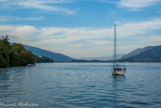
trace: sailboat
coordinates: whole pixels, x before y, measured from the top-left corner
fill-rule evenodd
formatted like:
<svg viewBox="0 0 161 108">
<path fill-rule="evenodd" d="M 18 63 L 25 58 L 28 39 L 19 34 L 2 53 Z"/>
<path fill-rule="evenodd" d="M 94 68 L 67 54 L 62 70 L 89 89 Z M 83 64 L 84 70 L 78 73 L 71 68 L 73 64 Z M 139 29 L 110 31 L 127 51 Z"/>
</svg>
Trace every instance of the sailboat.
<svg viewBox="0 0 161 108">
<path fill-rule="evenodd" d="M 123 65 L 118 65 L 117 62 L 117 55 L 116 42 L 116 25 L 114 25 L 114 58 L 113 63 L 112 74 L 115 75 L 124 75 L 126 71 L 126 67 Z"/>
</svg>

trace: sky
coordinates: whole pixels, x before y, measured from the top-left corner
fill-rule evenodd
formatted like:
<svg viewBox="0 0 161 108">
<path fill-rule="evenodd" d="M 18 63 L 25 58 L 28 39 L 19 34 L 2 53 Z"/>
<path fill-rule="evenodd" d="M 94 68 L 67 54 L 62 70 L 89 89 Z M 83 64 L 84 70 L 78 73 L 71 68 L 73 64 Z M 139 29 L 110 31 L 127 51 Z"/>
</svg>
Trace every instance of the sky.
<svg viewBox="0 0 161 108">
<path fill-rule="evenodd" d="M 126 54 L 138 48 L 149 46 L 161 45 L 161 0 L 0 0 L 0 35 L 9 35 L 10 41 L 24 44 L 37 47 L 51 51 L 64 54 L 74 58 L 101 57 L 109 56 L 113 55 L 113 37 L 114 32 L 113 27 L 115 23 L 117 27 L 117 52 L 120 54 Z"/>
</svg>

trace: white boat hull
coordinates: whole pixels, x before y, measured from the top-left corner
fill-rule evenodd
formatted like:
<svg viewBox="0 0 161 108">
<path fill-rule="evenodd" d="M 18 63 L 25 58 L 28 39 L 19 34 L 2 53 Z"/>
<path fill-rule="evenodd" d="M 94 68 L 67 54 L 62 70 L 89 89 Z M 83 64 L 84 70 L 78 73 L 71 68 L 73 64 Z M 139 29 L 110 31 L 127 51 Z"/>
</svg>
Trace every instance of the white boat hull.
<svg viewBox="0 0 161 108">
<path fill-rule="evenodd" d="M 124 69 L 120 70 L 116 70 L 118 71 L 112 70 L 112 74 L 115 75 L 124 75 L 126 70 Z"/>
</svg>

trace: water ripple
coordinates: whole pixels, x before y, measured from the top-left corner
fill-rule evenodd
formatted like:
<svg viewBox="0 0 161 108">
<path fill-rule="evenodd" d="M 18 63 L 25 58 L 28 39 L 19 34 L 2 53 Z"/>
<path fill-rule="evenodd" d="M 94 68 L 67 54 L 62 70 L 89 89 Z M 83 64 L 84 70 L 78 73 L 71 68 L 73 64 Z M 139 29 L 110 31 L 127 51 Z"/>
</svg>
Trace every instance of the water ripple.
<svg viewBox="0 0 161 108">
<path fill-rule="evenodd" d="M 103 107 L 112 108 L 136 108 L 140 107 L 145 108 L 150 108 L 154 107 L 158 108 L 161 107 L 161 88 L 160 84 L 161 80 L 161 74 L 160 70 L 161 66 L 160 63 L 130 63 L 126 64 L 127 68 L 126 76 L 111 76 L 111 70 L 112 64 L 108 63 L 50 63 L 48 64 L 38 64 L 34 67 L 19 67 L 0 69 L 0 102 L 32 102 L 39 104 L 39 107 L 45 108 L 60 107 L 73 108 L 77 107 L 86 108 L 92 108 L 90 107 L 99 108 L 105 108 Z"/>
</svg>

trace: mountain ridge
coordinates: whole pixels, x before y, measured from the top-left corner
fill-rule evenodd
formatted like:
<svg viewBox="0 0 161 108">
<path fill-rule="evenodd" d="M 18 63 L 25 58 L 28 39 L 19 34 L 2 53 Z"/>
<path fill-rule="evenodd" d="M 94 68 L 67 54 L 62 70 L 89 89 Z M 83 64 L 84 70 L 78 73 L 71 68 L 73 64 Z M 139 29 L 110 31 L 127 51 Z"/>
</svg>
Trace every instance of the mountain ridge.
<svg viewBox="0 0 161 108">
<path fill-rule="evenodd" d="M 148 46 L 143 48 L 137 49 L 129 53 L 123 57 L 122 57 L 121 61 L 125 61 L 140 62 L 161 62 L 161 45 L 157 45 L 159 46 Z M 126 57 L 128 58 L 125 58 Z"/>
<path fill-rule="evenodd" d="M 138 48 L 123 56 L 121 59 L 124 59 L 129 58 L 133 56 L 137 55 L 141 53 L 149 50 L 155 47 L 156 46 L 147 46 L 143 48 Z"/>
<path fill-rule="evenodd" d="M 55 62 L 68 62 L 74 60 L 73 58 L 60 53 L 57 53 L 43 49 L 40 48 L 27 45 L 24 45 L 23 43 L 24 48 L 28 51 L 30 51 L 35 55 L 39 56 L 43 56 L 51 59 Z"/>
</svg>

